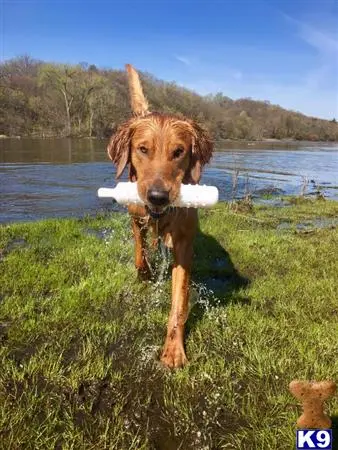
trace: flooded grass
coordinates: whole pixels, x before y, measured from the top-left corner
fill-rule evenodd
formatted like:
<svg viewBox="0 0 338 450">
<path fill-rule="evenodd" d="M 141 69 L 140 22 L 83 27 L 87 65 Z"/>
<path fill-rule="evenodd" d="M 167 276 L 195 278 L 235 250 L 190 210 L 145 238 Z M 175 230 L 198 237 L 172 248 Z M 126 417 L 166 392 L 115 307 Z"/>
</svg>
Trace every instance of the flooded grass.
<svg viewBox="0 0 338 450">
<path fill-rule="evenodd" d="M 338 204 L 334 202 L 288 198 L 284 209 L 261 204 L 243 208 L 221 204 L 214 209 L 202 212 L 199 235 L 196 239 L 190 314 L 187 324 L 186 342 L 189 365 L 176 373 L 165 370 L 158 361 L 165 334 L 171 286 L 168 272 L 172 259 L 163 249 L 151 256 L 154 280 L 150 283 L 138 283 L 133 264 L 133 244 L 128 215 L 123 214 L 71 220 L 63 219 L 0 227 L 0 280 L 1 286 L 0 309 L 0 443 L 6 449 L 182 449 L 277 449 L 294 447 L 295 422 L 300 410 L 286 388 L 293 378 L 323 379 L 336 377 L 338 372 L 338 299 L 337 227 L 321 225 L 337 221 Z M 338 414 L 337 397 L 328 404 L 328 412 L 335 418 Z M 314 233 L 296 232 L 300 224 L 311 224 Z"/>
</svg>

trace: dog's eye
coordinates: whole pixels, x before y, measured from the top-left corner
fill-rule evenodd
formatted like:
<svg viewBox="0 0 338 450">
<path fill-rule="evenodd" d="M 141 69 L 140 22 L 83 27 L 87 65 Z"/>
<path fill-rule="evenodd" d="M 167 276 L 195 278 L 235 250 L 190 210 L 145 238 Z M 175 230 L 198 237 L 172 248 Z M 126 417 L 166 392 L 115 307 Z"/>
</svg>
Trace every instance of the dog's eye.
<svg viewBox="0 0 338 450">
<path fill-rule="evenodd" d="M 148 150 L 146 147 L 142 146 L 140 146 L 139 149 L 140 152 L 144 154 L 147 154 Z"/>
<path fill-rule="evenodd" d="M 182 148 L 177 148 L 173 153 L 174 160 L 175 159 L 179 158 L 183 153 L 184 151 Z"/>
</svg>

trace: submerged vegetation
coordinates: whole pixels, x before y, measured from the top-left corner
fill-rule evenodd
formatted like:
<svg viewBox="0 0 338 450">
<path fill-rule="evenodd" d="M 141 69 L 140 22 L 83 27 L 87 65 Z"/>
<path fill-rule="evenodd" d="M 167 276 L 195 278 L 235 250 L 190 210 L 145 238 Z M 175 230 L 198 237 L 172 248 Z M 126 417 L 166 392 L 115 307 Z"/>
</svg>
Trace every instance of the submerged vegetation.
<svg viewBox="0 0 338 450">
<path fill-rule="evenodd" d="M 35 60 L 28 57 L 20 57 L 0 63 L 0 135 L 9 136 L 55 137 L 64 136 L 89 136 L 106 137 L 112 133 L 121 122 L 130 116 L 129 99 L 126 75 L 121 70 L 101 69 L 85 63 L 77 65 L 53 64 Z M 265 138 L 307 140 L 338 141 L 338 125 L 335 119 L 330 121 L 313 118 L 293 111 L 289 111 L 265 101 L 255 101 L 249 98 L 233 100 L 221 92 L 215 95 L 201 96 L 174 83 L 170 83 L 159 80 L 148 74 L 142 74 L 142 82 L 152 110 L 184 115 L 202 122 L 209 128 L 215 140 L 232 139 L 260 140 Z"/>
<path fill-rule="evenodd" d="M 300 410 L 286 388 L 294 378 L 316 379 L 335 378 L 338 372 L 338 262 L 337 258 L 338 230 L 331 220 L 338 216 L 338 203 L 301 199 L 283 208 L 264 206 L 239 209 L 222 204 L 201 214 L 201 231 L 196 239 L 190 315 L 188 320 L 186 342 L 189 365 L 182 370 L 167 372 L 158 362 L 169 308 L 170 282 L 164 271 L 170 263 L 163 253 L 154 257 L 154 280 L 150 283 L 137 283 L 133 262 L 133 243 L 127 214 L 119 214 L 74 220 L 51 220 L 0 227 L 0 280 L 1 288 L 0 311 L 0 438 L 3 448 L 14 449 L 198 449 L 294 449 L 295 425 Z M 337 423 L 338 402 L 337 397 L 328 404 L 328 411 Z M 316 227 L 319 219 L 332 225 Z M 298 225 L 306 222 L 314 226 L 304 229 Z"/>
</svg>

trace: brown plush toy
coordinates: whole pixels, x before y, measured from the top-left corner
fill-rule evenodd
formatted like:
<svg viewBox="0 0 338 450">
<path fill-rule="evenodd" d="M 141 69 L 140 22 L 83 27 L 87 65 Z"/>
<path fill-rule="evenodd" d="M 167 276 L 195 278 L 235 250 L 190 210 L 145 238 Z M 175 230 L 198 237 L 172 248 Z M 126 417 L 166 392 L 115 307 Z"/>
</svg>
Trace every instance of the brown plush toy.
<svg viewBox="0 0 338 450">
<path fill-rule="evenodd" d="M 307 381 L 294 380 L 290 383 L 289 388 L 290 391 L 296 398 L 302 402 L 303 409 L 303 413 L 297 421 L 297 425 L 299 428 L 310 429 L 326 429 L 331 427 L 332 423 L 331 419 L 324 413 L 323 406 L 324 401 L 326 400 L 334 394 L 336 390 L 336 384 L 332 381 L 311 382 Z"/>
</svg>

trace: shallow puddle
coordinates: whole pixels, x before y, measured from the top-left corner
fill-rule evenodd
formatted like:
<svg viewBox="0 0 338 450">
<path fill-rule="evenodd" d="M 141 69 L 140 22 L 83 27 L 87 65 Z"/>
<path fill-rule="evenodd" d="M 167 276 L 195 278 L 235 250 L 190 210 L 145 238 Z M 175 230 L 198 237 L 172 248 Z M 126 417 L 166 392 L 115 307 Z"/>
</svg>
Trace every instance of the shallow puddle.
<svg viewBox="0 0 338 450">
<path fill-rule="evenodd" d="M 338 224 L 338 218 L 318 218 L 306 221 L 295 224 L 290 222 L 282 222 L 277 226 L 277 230 L 281 231 L 294 229 L 300 231 L 306 231 L 318 229 L 326 229 L 335 228 Z"/>
</svg>

